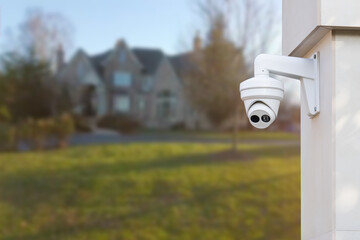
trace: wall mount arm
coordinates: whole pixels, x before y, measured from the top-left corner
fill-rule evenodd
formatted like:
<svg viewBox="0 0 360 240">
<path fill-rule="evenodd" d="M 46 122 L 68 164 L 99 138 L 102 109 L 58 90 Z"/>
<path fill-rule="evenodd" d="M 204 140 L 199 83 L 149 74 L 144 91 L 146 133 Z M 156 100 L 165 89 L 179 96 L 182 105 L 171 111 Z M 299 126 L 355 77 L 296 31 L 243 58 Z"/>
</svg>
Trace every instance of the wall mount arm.
<svg viewBox="0 0 360 240">
<path fill-rule="evenodd" d="M 320 108 L 319 83 L 320 79 L 319 72 L 319 52 L 315 52 L 311 58 L 303 58 L 283 56 L 265 54 L 261 54 L 256 57 L 254 65 L 254 75 L 266 75 L 273 74 L 300 80 L 302 89 L 303 89 L 305 94 L 308 111 L 308 116 L 311 118 L 315 117 L 320 112 Z"/>
</svg>

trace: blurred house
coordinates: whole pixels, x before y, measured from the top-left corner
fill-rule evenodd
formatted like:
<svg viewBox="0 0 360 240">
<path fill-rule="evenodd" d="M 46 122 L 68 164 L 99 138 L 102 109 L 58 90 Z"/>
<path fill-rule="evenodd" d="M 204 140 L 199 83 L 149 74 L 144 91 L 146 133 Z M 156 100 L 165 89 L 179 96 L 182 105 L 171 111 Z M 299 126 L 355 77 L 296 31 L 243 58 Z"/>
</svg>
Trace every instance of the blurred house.
<svg viewBox="0 0 360 240">
<path fill-rule="evenodd" d="M 195 111 L 187 101 L 181 73 L 188 65 L 185 56 L 181 55 L 172 57 L 168 56 L 158 49 L 142 48 L 129 48 L 124 40 L 119 40 L 113 48 L 103 53 L 91 56 L 81 49 L 77 51 L 67 64 L 64 63 L 64 52 L 62 48 L 58 50 L 57 65 L 58 69 L 57 79 L 66 89 L 74 107 L 73 112 L 89 117 L 96 118 L 110 114 L 124 114 L 137 120 L 149 128 L 169 128 L 177 126 L 193 129 L 203 129 L 211 127 L 206 119 Z M 194 39 L 194 48 L 200 47 L 200 39 Z"/>
<path fill-rule="evenodd" d="M 211 124 L 204 115 L 194 109 L 187 97 L 184 86 L 184 80 L 193 67 L 191 59 L 202 49 L 201 37 L 195 36 L 192 51 L 172 56 L 168 56 L 158 49 L 144 48 L 129 48 L 124 40 L 119 40 L 112 49 L 100 54 L 90 56 L 83 50 L 79 49 L 66 64 L 64 60 L 64 50 L 60 47 L 57 53 L 57 77 L 61 91 L 65 89 L 72 103 L 74 113 L 85 116 L 95 121 L 105 115 L 120 114 L 128 116 L 138 121 L 147 128 L 164 129 L 175 128 L 198 129 L 212 129 Z M 273 124 L 272 129 L 295 129 L 299 124 L 293 116 L 295 111 L 287 107 L 282 111 L 287 111 Z M 247 117 L 242 113 L 236 120 L 241 130 L 250 127 Z M 235 114 L 222 124 L 222 129 L 231 129 L 235 121 Z M 243 107 L 240 99 L 239 104 Z"/>
</svg>

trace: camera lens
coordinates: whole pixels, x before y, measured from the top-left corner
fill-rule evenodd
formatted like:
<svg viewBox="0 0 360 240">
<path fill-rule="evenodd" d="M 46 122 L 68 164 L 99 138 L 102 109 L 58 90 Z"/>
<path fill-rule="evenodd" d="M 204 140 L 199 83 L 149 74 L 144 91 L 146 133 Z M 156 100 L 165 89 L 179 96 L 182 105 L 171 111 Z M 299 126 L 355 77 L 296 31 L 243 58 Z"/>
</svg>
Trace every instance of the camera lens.
<svg viewBox="0 0 360 240">
<path fill-rule="evenodd" d="M 266 115 L 263 115 L 261 118 L 263 122 L 269 122 L 270 120 L 270 116 Z"/>
<path fill-rule="evenodd" d="M 257 115 L 252 115 L 254 116 L 250 116 L 252 117 L 250 118 L 252 122 L 256 123 L 259 122 L 260 119 L 259 118 Z"/>
</svg>

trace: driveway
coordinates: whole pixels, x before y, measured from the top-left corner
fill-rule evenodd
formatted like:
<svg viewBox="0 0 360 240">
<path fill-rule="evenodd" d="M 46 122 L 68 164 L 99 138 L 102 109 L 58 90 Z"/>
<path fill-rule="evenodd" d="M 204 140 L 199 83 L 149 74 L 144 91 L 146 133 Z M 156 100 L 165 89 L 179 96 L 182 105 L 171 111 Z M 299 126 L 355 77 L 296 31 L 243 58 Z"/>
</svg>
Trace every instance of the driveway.
<svg viewBox="0 0 360 240">
<path fill-rule="evenodd" d="M 175 143 L 218 143 L 231 143 L 232 139 L 215 138 L 194 136 L 188 136 L 185 134 L 180 134 L 162 133 L 158 134 L 154 133 L 140 133 L 132 135 L 123 135 L 113 131 L 107 130 L 99 129 L 91 133 L 79 133 L 74 135 L 70 140 L 70 145 L 74 146 L 83 145 L 107 144 L 124 143 L 150 143 L 154 142 Z M 238 142 L 243 144 L 270 145 L 275 145 L 290 146 L 299 145 L 299 141 L 295 140 L 275 140 L 271 139 L 267 140 L 243 140 L 239 139 Z"/>
</svg>

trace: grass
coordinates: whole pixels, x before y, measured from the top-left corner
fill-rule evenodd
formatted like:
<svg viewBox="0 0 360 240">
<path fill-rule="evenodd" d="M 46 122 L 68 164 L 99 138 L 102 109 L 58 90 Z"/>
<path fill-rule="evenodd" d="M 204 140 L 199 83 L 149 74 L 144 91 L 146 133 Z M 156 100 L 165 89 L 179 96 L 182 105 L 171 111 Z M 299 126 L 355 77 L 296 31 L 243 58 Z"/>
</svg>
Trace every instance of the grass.
<svg viewBox="0 0 360 240">
<path fill-rule="evenodd" d="M 281 132 L 256 131 L 243 131 L 238 133 L 238 139 L 239 141 L 254 140 L 299 140 L 299 135 L 293 133 Z M 224 139 L 232 139 L 234 133 L 230 132 L 224 133 L 198 132 L 200 133 L 190 133 L 190 135 L 192 135 L 196 137 L 215 138 Z"/>
<path fill-rule="evenodd" d="M 246 145 L 241 145 L 237 155 L 228 151 L 228 145 L 218 144 L 139 144 L 97 146 L 72 148 L 64 151 L 52 151 L 40 153 L 0 154 L 0 240 L 31 239 L 50 240 L 54 239 L 69 240 L 115 239 L 124 240 L 203 240 L 258 239 L 277 240 L 300 239 L 300 167 L 298 147 L 277 147 Z"/>
<path fill-rule="evenodd" d="M 259 130 L 255 130 L 253 131 L 240 131 L 237 136 L 239 141 L 258 140 L 300 140 L 299 134 L 292 133 L 288 132 L 275 132 Z M 175 135 L 180 136 L 197 138 L 204 139 L 219 139 L 223 140 L 226 139 L 231 140 L 233 137 L 233 132 L 220 132 L 198 131 L 165 131 L 161 132 L 157 131 L 146 131 L 145 134 L 168 135 L 174 136 Z"/>
</svg>

